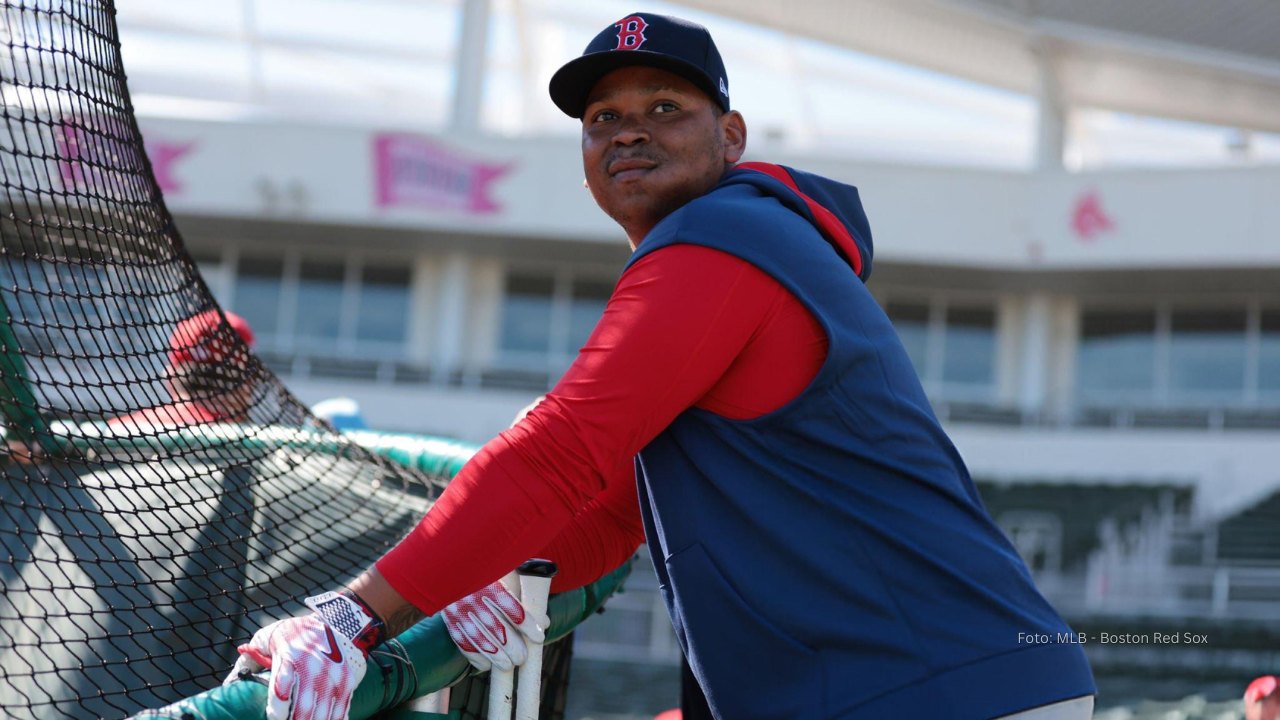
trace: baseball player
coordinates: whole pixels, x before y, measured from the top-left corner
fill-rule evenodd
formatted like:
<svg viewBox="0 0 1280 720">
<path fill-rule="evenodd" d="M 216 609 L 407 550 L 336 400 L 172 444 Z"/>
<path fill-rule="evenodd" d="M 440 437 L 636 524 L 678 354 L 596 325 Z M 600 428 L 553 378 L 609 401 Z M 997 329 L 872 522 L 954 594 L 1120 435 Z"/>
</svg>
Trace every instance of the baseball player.
<svg viewBox="0 0 1280 720">
<path fill-rule="evenodd" d="M 171 334 L 164 380 L 173 402 L 140 410 L 110 419 L 109 424 L 144 429 L 150 427 L 179 427 L 204 423 L 240 421 L 252 402 L 253 385 L 247 376 L 248 357 L 242 348 L 252 348 L 255 336 L 247 321 L 233 312 L 225 312 L 227 326 L 244 344 L 238 343 L 223 327 L 217 310 L 207 310 L 180 321 Z"/>
<path fill-rule="evenodd" d="M 370 647 L 443 607 L 509 663 L 519 660 L 522 635 L 537 638 L 546 619 L 529 617 L 492 582 L 529 556 L 551 557 L 562 566 L 553 590 L 585 584 L 618 564 L 647 539 L 678 639 L 715 718 L 899 719 L 1088 718 L 1095 688 L 1084 654 L 1067 626 L 1037 590 L 1014 549 L 987 515 L 963 462 L 938 422 L 892 326 L 863 284 L 871 270 L 872 235 L 856 189 L 796 169 L 741 160 L 748 140 L 745 119 L 730 104 L 728 76 L 708 30 L 680 19 L 638 12 L 609 25 L 551 79 L 550 94 L 559 109 L 581 121 L 584 171 L 593 198 L 622 228 L 634 249 L 597 327 L 562 380 L 523 420 L 481 448 L 415 530 L 346 589 L 307 600 L 314 613 L 267 626 L 242 648 L 236 671 L 271 667 L 270 718 L 343 718 Z"/>
<path fill-rule="evenodd" d="M 170 335 L 167 362 L 164 371 L 164 384 L 172 398 L 171 402 L 135 411 L 108 419 L 107 424 L 139 432 L 167 429 L 212 422 L 240 422 L 252 402 L 253 385 L 247 375 L 247 354 L 224 330 L 217 311 L 207 310 L 180 321 Z M 11 437 L 6 439 L 4 450 L 10 460 L 23 464 L 40 464 L 48 459 L 45 450 L 38 444 Z M 243 318 L 229 311 L 225 315 L 229 329 L 238 335 L 245 349 L 253 346 L 254 332 Z"/>
</svg>

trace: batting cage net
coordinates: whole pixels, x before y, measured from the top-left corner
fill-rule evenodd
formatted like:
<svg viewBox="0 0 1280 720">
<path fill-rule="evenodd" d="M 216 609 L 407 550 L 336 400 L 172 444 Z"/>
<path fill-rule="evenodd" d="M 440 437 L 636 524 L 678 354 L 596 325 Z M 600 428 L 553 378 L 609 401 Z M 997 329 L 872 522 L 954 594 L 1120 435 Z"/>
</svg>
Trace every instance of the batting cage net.
<svg viewBox="0 0 1280 720">
<path fill-rule="evenodd" d="M 0 99 L 3 124 L 0 136 L 0 406 L 5 432 L 0 512 L 0 705 L 11 718 L 117 718 L 164 706 L 171 717 L 261 717 L 265 687 L 251 680 L 214 692 L 235 657 L 234 647 L 267 621 L 301 612 L 300 599 L 350 580 L 411 529 L 474 447 L 420 438 L 366 435 L 356 442 L 311 415 L 251 353 L 251 330 L 218 308 L 184 246 L 152 175 L 125 81 L 112 2 L 108 0 L 10 0 L 0 4 Z M 475 683 L 436 620 L 429 619 L 378 654 L 360 689 L 351 717 L 370 717 L 410 697 L 461 681 Z M 603 601 L 621 579 L 617 572 L 591 587 L 553 598 L 554 633 L 563 636 Z M 567 642 L 549 655 L 548 718 L 567 686 Z M 453 697 L 464 718 L 477 712 L 474 688 L 457 687 Z"/>
</svg>

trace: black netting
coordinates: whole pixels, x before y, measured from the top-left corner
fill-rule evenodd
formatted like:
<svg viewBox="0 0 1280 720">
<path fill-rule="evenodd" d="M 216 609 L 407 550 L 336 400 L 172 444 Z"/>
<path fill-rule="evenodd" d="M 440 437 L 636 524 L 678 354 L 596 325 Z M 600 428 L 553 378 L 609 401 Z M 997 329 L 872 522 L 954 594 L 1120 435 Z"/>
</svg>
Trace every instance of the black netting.
<svg viewBox="0 0 1280 720">
<path fill-rule="evenodd" d="M 29 0 L 4 2 L 0 22 L 0 184 L 0 399 L 7 450 L 0 485 L 0 715 L 17 718 L 122 717 L 217 685 L 234 656 L 233 648 L 266 619 L 296 613 L 299 598 L 344 582 L 379 556 L 420 518 L 443 479 L 405 470 L 342 441 L 314 418 L 254 356 L 217 307 L 184 246 L 150 171 L 126 85 L 112 3 L 106 0 Z"/>
</svg>

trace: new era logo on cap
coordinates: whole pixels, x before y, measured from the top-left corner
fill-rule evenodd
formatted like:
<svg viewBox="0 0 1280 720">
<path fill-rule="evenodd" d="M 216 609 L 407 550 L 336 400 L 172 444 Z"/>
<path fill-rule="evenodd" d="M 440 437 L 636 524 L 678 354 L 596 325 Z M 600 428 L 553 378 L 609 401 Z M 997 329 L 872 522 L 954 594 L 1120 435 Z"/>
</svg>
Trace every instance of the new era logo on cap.
<svg viewBox="0 0 1280 720">
<path fill-rule="evenodd" d="M 608 73 L 626 66 L 639 65 L 654 67 L 680 75 L 694 84 L 726 112 L 730 109 L 727 77 L 721 57 L 710 34 L 705 27 L 679 18 L 647 13 L 633 13 L 607 26 L 589 43 L 581 56 L 567 63 L 556 72 L 550 83 L 550 95 L 559 108 L 572 117 L 581 118 L 585 108 L 586 97 L 597 82 Z"/>
</svg>

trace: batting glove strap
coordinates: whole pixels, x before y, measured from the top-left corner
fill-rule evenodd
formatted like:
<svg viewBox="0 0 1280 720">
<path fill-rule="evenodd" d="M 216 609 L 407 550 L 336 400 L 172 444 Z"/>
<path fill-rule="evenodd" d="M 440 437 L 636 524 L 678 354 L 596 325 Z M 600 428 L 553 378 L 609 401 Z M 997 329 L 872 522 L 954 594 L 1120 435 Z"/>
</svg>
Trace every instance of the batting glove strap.
<svg viewBox="0 0 1280 720">
<path fill-rule="evenodd" d="M 386 640 L 386 627 L 381 618 L 357 595 L 348 591 L 342 593 L 328 592 L 308 598 L 303 602 L 321 617 L 325 623 L 347 639 L 366 658 L 374 648 Z"/>
</svg>

